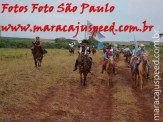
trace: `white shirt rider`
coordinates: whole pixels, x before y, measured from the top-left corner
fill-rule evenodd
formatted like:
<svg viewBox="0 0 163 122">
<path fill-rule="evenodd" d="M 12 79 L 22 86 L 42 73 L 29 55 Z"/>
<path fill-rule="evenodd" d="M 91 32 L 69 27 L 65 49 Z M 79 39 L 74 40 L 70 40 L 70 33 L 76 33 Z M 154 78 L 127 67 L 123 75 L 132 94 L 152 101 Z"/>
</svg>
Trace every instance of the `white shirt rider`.
<svg viewBox="0 0 163 122">
<path fill-rule="evenodd" d="M 68 45 L 72 48 L 74 47 L 74 44 L 72 43 Z"/>
</svg>

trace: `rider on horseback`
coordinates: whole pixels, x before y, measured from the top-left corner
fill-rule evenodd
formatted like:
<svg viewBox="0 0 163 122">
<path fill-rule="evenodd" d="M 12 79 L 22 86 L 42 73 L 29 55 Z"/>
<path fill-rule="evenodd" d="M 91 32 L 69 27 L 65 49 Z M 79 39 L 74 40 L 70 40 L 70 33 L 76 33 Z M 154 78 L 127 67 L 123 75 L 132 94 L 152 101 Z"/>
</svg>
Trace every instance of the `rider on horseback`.
<svg viewBox="0 0 163 122">
<path fill-rule="evenodd" d="M 70 48 L 73 48 L 74 47 L 74 43 L 70 43 L 72 44 L 69 44 Z"/>
<path fill-rule="evenodd" d="M 132 56 L 136 56 L 136 52 L 137 53 L 134 45 L 132 51 Z"/>
<path fill-rule="evenodd" d="M 40 37 L 38 36 L 37 35 L 35 42 L 36 45 L 39 46 L 41 45 L 40 41 Z"/>
<path fill-rule="evenodd" d="M 112 45 L 109 45 L 106 50 L 105 54 L 104 55 L 104 61 L 102 66 L 102 70 L 101 73 L 103 73 L 106 68 L 106 64 L 107 64 L 110 57 L 113 56 L 113 52 L 111 46 Z M 115 68 L 114 66 L 113 71 L 115 74 Z"/>
<path fill-rule="evenodd" d="M 89 55 L 91 52 L 89 47 L 88 46 L 88 41 L 87 40 L 83 40 L 82 43 L 81 47 L 80 48 L 79 53 L 84 53 L 84 55 L 88 58 L 89 62 L 89 73 L 91 73 L 92 60 L 91 59 L 89 56 Z M 73 71 L 76 71 L 77 70 L 78 62 L 78 58 L 77 58 L 75 63 L 75 67 Z"/>
<path fill-rule="evenodd" d="M 41 48 L 40 49 L 40 50 L 43 55 L 44 51 L 44 50 L 41 45 L 40 41 L 40 37 L 38 36 L 37 36 L 35 41 L 35 45 Z"/>
<path fill-rule="evenodd" d="M 141 44 L 140 46 L 140 50 L 138 50 L 137 55 L 139 59 L 138 60 L 134 62 L 134 67 L 133 72 L 137 72 L 137 68 L 142 59 L 142 55 L 143 53 L 147 53 L 147 52 L 144 48 L 144 44 Z M 148 60 L 147 62 L 148 70 L 147 74 L 147 78 L 149 78 L 150 69 L 150 65 Z"/>
</svg>

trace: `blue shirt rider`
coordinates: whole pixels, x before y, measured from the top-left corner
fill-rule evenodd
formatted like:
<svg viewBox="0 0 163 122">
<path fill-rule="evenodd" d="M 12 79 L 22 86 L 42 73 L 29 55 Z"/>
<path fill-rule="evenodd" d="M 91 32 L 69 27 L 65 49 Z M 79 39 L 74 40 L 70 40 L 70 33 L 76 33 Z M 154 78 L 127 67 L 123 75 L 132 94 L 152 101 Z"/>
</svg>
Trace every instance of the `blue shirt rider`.
<svg viewBox="0 0 163 122">
<path fill-rule="evenodd" d="M 102 69 L 101 72 L 103 75 L 105 68 L 106 70 L 106 65 L 108 62 L 110 56 L 113 56 L 113 54 L 112 50 L 111 45 L 109 45 L 106 50 L 105 54 L 104 55 L 104 61 L 102 65 Z M 113 73 L 115 73 L 115 66 L 113 69 Z"/>
<path fill-rule="evenodd" d="M 141 62 L 142 58 L 142 54 L 147 53 L 147 52 L 144 48 L 144 44 L 142 44 L 141 43 L 140 48 L 137 53 L 138 59 L 138 60 L 134 62 L 134 67 L 133 72 L 137 72 L 137 68 L 139 63 Z M 148 70 L 147 74 L 147 78 L 149 78 L 150 69 L 150 65 L 148 60 L 147 62 Z"/>
</svg>

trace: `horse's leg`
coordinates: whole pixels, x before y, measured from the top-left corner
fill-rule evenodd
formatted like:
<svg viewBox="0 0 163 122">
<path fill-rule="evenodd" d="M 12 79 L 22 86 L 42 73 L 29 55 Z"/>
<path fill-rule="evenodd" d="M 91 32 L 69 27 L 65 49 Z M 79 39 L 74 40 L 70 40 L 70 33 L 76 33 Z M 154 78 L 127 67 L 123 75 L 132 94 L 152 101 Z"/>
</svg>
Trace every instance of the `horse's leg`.
<svg viewBox="0 0 163 122">
<path fill-rule="evenodd" d="M 138 79 L 139 81 L 138 77 L 139 75 L 138 74 L 134 74 L 135 76 L 135 87 L 139 86 L 138 85 Z"/>
<path fill-rule="evenodd" d="M 40 68 L 41 66 L 41 62 L 43 61 L 40 61 Z"/>
<path fill-rule="evenodd" d="M 41 61 L 39 59 L 38 63 L 38 66 L 41 67 Z"/>
<path fill-rule="evenodd" d="M 138 75 L 140 76 L 140 82 L 139 86 L 140 84 L 140 88 L 142 91 L 143 81 L 143 76 L 142 75 Z"/>
<path fill-rule="evenodd" d="M 41 57 L 40 61 L 39 59 L 39 67 L 41 67 L 42 59 L 44 57 Z"/>
<path fill-rule="evenodd" d="M 37 67 L 39 67 L 39 60 L 37 60 Z"/>
<path fill-rule="evenodd" d="M 134 77 L 133 68 L 131 66 L 131 77 L 134 82 Z"/>
<path fill-rule="evenodd" d="M 110 82 L 112 85 L 112 77 L 113 73 L 111 73 L 110 76 Z"/>
<path fill-rule="evenodd" d="M 37 67 L 37 59 L 34 59 L 35 63 L 35 67 Z"/>
<path fill-rule="evenodd" d="M 108 74 L 108 87 L 110 84 L 110 74 Z"/>
<path fill-rule="evenodd" d="M 86 75 L 84 75 L 84 87 L 86 84 Z"/>
<path fill-rule="evenodd" d="M 80 73 L 80 77 L 81 87 L 83 85 L 82 82 L 82 73 Z"/>
</svg>

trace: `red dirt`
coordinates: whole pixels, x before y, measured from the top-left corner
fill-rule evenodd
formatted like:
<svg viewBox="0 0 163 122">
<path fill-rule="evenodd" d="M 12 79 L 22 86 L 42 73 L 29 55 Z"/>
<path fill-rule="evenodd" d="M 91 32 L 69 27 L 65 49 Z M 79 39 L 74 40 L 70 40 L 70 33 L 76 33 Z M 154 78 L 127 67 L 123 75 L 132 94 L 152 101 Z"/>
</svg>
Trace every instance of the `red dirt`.
<svg viewBox="0 0 163 122">
<path fill-rule="evenodd" d="M 118 69 L 118 74 L 113 76 L 113 83 L 111 86 L 107 86 L 107 75 L 106 73 L 102 75 L 99 77 L 100 74 L 97 68 L 102 63 L 96 62 L 93 66 L 93 74 L 88 76 L 86 84 L 87 84 L 86 87 L 81 87 L 79 81 L 75 81 L 72 83 L 66 83 L 66 86 L 59 84 L 61 83 L 55 84 L 50 88 L 46 90 L 48 91 L 42 95 L 37 97 L 37 104 L 31 104 L 31 108 L 26 110 L 27 111 L 16 111 L 22 116 L 19 121 L 28 122 L 32 122 L 36 121 L 47 122 L 63 121 L 86 122 L 114 122 L 113 115 L 116 116 L 117 113 L 113 109 L 117 109 L 118 103 L 112 98 L 113 94 L 115 94 L 112 89 L 118 84 L 126 86 L 131 87 L 132 89 L 133 97 L 136 98 L 137 102 L 135 105 L 137 109 L 138 119 L 141 122 L 152 122 L 153 120 L 153 101 L 152 96 L 150 91 L 145 89 L 141 91 L 138 89 L 132 88 L 133 87 L 131 78 L 130 73 L 130 69 L 125 66 L 119 66 Z M 70 108 L 70 109 L 75 110 L 73 109 L 80 111 L 76 114 L 78 115 L 72 114 L 70 113 L 72 112 L 61 110 L 63 109 L 54 110 L 49 104 L 53 102 L 55 99 L 59 102 L 67 102 Z M 68 95 L 56 97 L 58 95 L 62 93 L 63 91 L 68 94 Z M 128 121 L 132 121 L 132 116 L 125 120 Z M 123 58 L 119 60 L 124 60 Z M 86 91 L 88 90 L 88 94 Z M 63 117 L 67 117 L 66 119 Z M 76 87 L 73 86 L 78 86 Z"/>
</svg>

